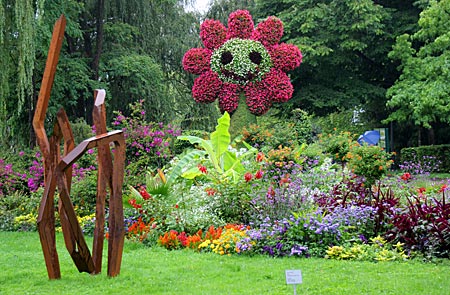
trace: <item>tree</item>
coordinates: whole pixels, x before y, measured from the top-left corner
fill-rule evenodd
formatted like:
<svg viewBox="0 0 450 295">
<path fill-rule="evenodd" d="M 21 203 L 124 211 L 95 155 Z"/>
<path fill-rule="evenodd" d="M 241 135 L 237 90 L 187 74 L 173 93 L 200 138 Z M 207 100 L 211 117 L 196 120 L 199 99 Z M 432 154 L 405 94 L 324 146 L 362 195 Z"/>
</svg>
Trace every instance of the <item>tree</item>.
<svg viewBox="0 0 450 295">
<path fill-rule="evenodd" d="M 387 103 L 388 107 L 395 109 L 388 117 L 387 122 L 396 121 L 403 122 L 411 120 L 415 125 L 431 129 L 435 123 L 450 123 L 450 109 L 449 105 L 450 91 L 450 32 L 448 28 L 450 21 L 450 0 L 430 1 L 430 5 L 420 14 L 419 24 L 420 30 L 411 35 L 405 34 L 398 37 L 392 51 L 389 53 L 389 57 L 400 62 L 399 69 L 402 73 L 400 77 L 387 93 L 389 99 Z"/>
<path fill-rule="evenodd" d="M 363 107 L 366 116 L 375 121 L 385 118 L 385 92 L 397 78 L 397 71 L 390 63 L 387 55 L 398 31 L 412 29 L 406 26 L 414 22 L 414 16 L 417 12 L 412 5 L 412 1 L 397 3 L 398 1 L 342 0 L 323 0 L 319 1 L 307 0 L 287 0 L 283 1 L 261 0 L 256 2 L 259 15 L 276 15 L 285 22 L 285 42 L 293 43 L 301 49 L 304 57 L 302 66 L 291 74 L 295 90 L 294 97 L 291 101 L 292 106 L 284 105 L 290 108 L 302 108 L 315 115 L 322 116 L 337 111 Z"/>
</svg>

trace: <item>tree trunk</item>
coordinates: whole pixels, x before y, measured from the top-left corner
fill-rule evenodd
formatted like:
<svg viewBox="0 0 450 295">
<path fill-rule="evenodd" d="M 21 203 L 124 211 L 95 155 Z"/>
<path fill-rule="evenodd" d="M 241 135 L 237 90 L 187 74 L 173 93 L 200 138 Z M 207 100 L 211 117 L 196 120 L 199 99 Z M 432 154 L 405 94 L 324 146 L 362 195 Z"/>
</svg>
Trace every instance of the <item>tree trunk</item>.
<svg viewBox="0 0 450 295">
<path fill-rule="evenodd" d="M 430 128 L 429 130 L 428 128 L 428 144 L 430 145 L 434 145 L 435 143 L 435 135 L 434 128 Z"/>
</svg>

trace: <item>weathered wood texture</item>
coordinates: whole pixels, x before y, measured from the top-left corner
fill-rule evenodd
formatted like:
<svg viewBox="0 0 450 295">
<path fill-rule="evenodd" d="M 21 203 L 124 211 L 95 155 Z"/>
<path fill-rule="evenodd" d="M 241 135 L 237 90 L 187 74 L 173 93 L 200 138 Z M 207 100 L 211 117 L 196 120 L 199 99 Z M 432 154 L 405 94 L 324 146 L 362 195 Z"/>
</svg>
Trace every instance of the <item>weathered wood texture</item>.
<svg viewBox="0 0 450 295">
<path fill-rule="evenodd" d="M 113 277 L 120 273 L 124 240 L 124 227 L 122 197 L 122 189 L 124 173 L 125 153 L 125 141 L 122 131 L 107 132 L 106 124 L 105 95 L 105 90 L 96 90 L 93 114 L 94 124 L 96 128 L 96 136 L 86 139 L 75 147 L 73 133 L 67 116 L 63 108 L 58 112 L 52 135 L 49 140 L 45 131 L 44 124 L 60 51 L 62 45 L 66 20 L 63 14 L 55 23 L 53 34 L 38 100 L 33 121 L 33 125 L 44 162 L 44 178 L 45 190 L 41 201 L 37 223 L 49 279 L 57 279 L 61 277 L 57 250 L 56 251 L 54 198 L 57 187 L 59 194 L 58 209 L 66 247 L 79 272 L 101 273 L 103 243 L 104 239 L 105 209 L 106 199 L 109 191 L 109 233 L 108 256 L 108 275 Z M 86 243 L 72 203 L 70 199 L 70 194 L 72 179 L 72 165 L 91 148 L 98 148 L 98 174 L 96 204 L 96 221 L 94 233 L 93 252 L 92 256 Z M 61 155 L 61 142 L 63 142 L 63 154 Z M 114 152 L 110 148 L 111 143 L 114 147 Z"/>
</svg>

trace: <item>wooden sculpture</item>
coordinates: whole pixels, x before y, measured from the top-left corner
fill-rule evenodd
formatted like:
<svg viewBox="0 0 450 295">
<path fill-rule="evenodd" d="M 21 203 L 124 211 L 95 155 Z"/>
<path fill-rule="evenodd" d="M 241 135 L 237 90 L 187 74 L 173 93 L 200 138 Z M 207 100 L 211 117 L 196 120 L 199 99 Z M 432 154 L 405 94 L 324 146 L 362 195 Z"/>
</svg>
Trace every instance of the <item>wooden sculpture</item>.
<svg viewBox="0 0 450 295">
<path fill-rule="evenodd" d="M 109 188 L 109 222 L 108 267 L 107 274 L 112 277 L 118 275 L 120 271 L 124 239 L 124 226 L 122 200 L 122 188 L 124 172 L 125 152 L 125 141 L 122 131 L 106 132 L 105 97 L 105 90 L 96 90 L 94 94 L 95 100 L 93 115 L 93 119 L 96 130 L 96 136 L 85 140 L 75 147 L 72 131 L 65 110 L 61 109 L 57 114 L 53 129 L 53 133 L 48 140 L 44 126 L 49 100 L 63 39 L 66 21 L 63 14 L 55 23 L 45 69 L 33 121 L 33 125 L 44 162 L 44 176 L 45 190 L 41 201 L 37 223 L 49 279 L 56 279 L 61 278 L 58 255 L 56 249 L 54 196 L 57 187 L 59 194 L 58 210 L 66 247 L 79 271 L 94 274 L 101 273 L 104 235 L 105 211 L 107 188 Z M 96 207 L 96 216 L 92 257 L 85 240 L 70 198 L 72 174 L 72 165 L 90 148 L 98 148 L 98 173 Z M 114 151 L 111 155 L 110 143 L 114 143 Z M 63 142 L 63 154 L 61 155 L 61 142 Z"/>
</svg>

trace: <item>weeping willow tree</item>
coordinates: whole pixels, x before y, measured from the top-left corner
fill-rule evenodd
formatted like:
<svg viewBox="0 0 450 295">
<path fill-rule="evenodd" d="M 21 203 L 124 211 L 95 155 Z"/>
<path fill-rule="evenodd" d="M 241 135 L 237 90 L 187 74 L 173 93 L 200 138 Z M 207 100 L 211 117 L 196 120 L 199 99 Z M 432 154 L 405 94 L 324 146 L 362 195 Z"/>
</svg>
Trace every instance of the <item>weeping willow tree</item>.
<svg viewBox="0 0 450 295">
<path fill-rule="evenodd" d="M 0 57 L 2 61 L 2 70 L 0 74 L 0 129 L 2 146 L 11 146 L 20 143 L 22 139 L 26 138 L 25 134 L 30 131 L 26 123 L 29 110 L 32 104 L 33 86 L 33 72 L 35 65 L 35 35 L 37 22 L 39 21 L 44 0 L 33 1 L 31 0 L 24 0 L 8 1 L 2 0 L 0 7 Z"/>
<path fill-rule="evenodd" d="M 0 73 L 0 147 L 17 148 L 34 145 L 34 140 L 31 125 L 36 100 L 40 85 L 54 22 L 62 13 L 68 18 L 64 39 L 48 109 L 46 127 L 51 128 L 54 116 L 59 108 L 64 107 L 71 121 L 81 118 L 90 123 L 93 89 L 104 88 L 107 92 L 108 111 L 122 110 L 126 114 L 128 104 L 144 99 L 148 120 L 179 124 L 190 129 L 206 129 L 214 127 L 219 113 L 214 105 L 199 109 L 192 98 L 190 91 L 194 79 L 181 69 L 182 58 L 187 49 L 201 45 L 198 34 L 201 18 L 199 13 L 186 11 L 185 7 L 192 4 L 193 0 L 109 0 L 0 0 L 0 55 L 2 66 Z M 110 115 L 106 121 L 113 122 Z"/>
</svg>

